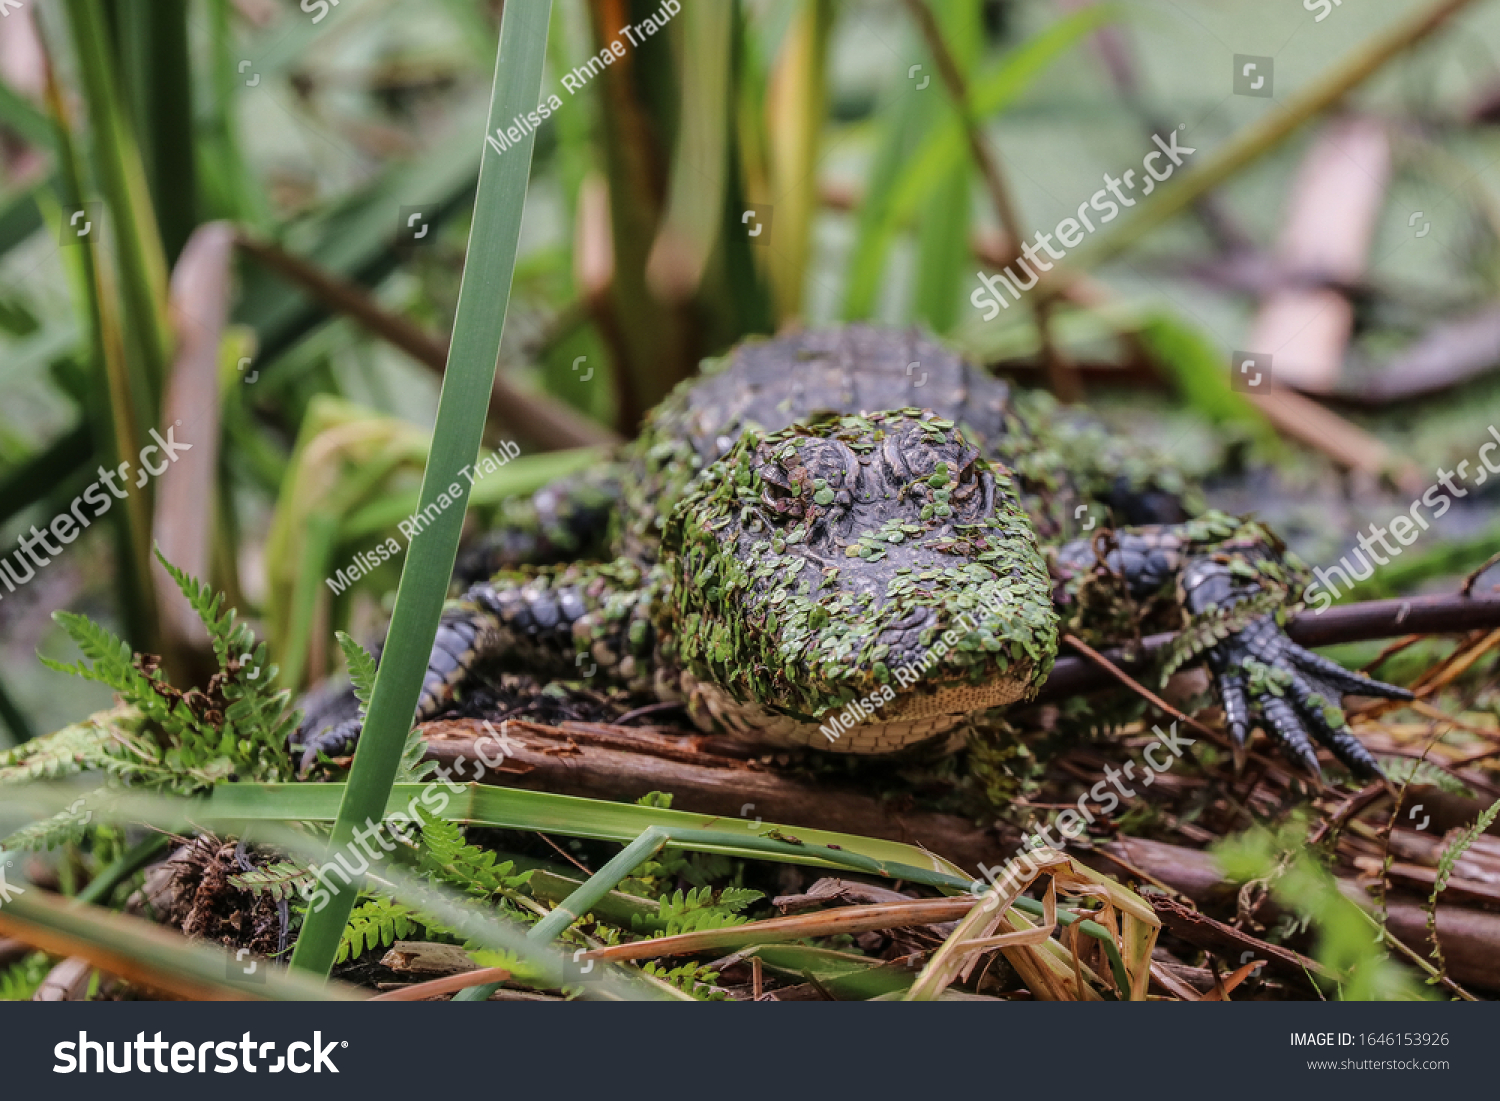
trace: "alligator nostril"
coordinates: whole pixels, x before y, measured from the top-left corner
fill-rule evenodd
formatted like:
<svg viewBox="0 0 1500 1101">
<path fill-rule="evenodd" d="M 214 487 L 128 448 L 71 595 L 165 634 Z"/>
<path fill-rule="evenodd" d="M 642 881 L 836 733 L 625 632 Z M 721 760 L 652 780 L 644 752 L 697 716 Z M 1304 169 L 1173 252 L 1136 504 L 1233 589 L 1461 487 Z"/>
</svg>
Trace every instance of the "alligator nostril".
<svg viewBox="0 0 1500 1101">
<path fill-rule="evenodd" d="M 934 616 L 932 608 L 919 607 L 900 619 L 891 623 L 882 630 L 879 636 L 879 642 L 888 646 L 895 650 L 907 650 L 915 646 L 920 632 L 932 622 Z"/>
<path fill-rule="evenodd" d="M 932 609 L 924 607 L 918 607 L 901 619 L 891 624 L 888 629 L 909 629 L 923 625 L 932 618 Z"/>
</svg>

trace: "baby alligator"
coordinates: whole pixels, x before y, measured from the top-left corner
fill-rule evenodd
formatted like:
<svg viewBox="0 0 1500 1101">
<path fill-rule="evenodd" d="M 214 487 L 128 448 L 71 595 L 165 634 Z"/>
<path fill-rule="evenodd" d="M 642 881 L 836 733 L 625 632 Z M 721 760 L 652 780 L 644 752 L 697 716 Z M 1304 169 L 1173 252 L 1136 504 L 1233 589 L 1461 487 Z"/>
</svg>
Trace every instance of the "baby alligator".
<svg viewBox="0 0 1500 1101">
<path fill-rule="evenodd" d="M 1278 539 L 1261 525 L 1210 512 L 1187 518 L 1189 489 L 1165 462 L 1038 395 L 1018 393 L 920 333 L 858 325 L 744 342 L 672 393 L 614 462 L 509 506 L 504 523 L 461 560 L 460 577 L 483 576 L 442 616 L 416 717 L 420 722 L 446 708 L 478 662 L 503 659 L 540 676 L 605 681 L 682 704 L 698 727 L 765 744 L 810 746 L 833 752 L 880 755 L 922 743 L 954 747 L 986 712 L 1031 698 L 1049 673 L 1062 629 L 1101 643 L 1182 627 L 1175 664 L 1206 658 L 1233 742 L 1243 746 L 1255 718 L 1290 760 L 1318 776 L 1318 742 L 1359 777 L 1379 776 L 1378 764 L 1348 729 L 1341 707 L 1344 694 L 1410 699 L 1403 689 L 1356 675 L 1288 640 L 1275 615 L 1306 583 Z M 304 764 L 349 751 L 360 729 L 347 694 L 314 698 L 297 737 Z"/>
</svg>

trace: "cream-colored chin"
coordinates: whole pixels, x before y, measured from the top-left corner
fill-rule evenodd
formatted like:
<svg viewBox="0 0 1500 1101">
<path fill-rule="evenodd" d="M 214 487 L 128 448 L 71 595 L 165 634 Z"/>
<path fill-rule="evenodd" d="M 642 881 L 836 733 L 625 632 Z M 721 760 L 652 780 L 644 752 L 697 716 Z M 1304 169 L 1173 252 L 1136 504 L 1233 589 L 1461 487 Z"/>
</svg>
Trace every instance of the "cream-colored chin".
<svg viewBox="0 0 1500 1101">
<path fill-rule="evenodd" d="M 893 722 L 918 719 L 938 715 L 962 715 L 1006 705 L 1022 698 L 1029 686 L 1029 677 L 998 679 L 975 685 L 949 685 L 930 692 L 922 692 L 920 684 L 907 691 L 898 689 L 895 699 L 881 709 L 875 721 Z"/>
<path fill-rule="evenodd" d="M 806 722 L 762 707 L 741 704 L 719 688 L 683 672 L 671 695 L 683 699 L 695 724 L 705 731 L 726 734 L 748 742 L 773 746 L 805 746 L 829 752 L 868 755 L 889 754 L 948 734 L 952 742 L 961 741 L 961 728 L 971 714 L 1014 702 L 1024 696 L 1030 683 L 1024 669 L 1014 669 L 1018 675 L 977 685 L 951 685 L 924 693 L 920 684 L 898 692 L 895 698 L 868 721 L 840 729 L 830 723 L 840 712 L 825 713 L 822 724 Z M 830 739 L 829 730 L 838 731 Z"/>
</svg>

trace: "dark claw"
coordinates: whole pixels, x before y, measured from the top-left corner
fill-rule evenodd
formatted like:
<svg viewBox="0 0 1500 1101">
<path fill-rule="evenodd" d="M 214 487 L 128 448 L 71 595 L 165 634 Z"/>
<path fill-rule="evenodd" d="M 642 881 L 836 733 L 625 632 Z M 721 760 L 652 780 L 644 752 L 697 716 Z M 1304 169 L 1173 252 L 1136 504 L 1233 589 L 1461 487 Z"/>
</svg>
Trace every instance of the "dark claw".
<svg viewBox="0 0 1500 1101">
<path fill-rule="evenodd" d="M 1237 671 L 1218 673 L 1216 681 L 1229 733 L 1236 747 L 1244 747 L 1249 733 L 1250 716 L 1244 676 Z"/>
<path fill-rule="evenodd" d="M 1356 775 L 1369 779 L 1380 777 L 1382 772 L 1373 757 L 1351 732 L 1339 710 L 1336 724 L 1327 714 L 1325 707 L 1333 703 L 1324 692 L 1320 692 L 1297 671 L 1290 670 L 1292 680 L 1290 689 L 1293 702 L 1306 725 L 1310 727 L 1316 739 L 1326 746 Z M 1314 699 L 1315 695 L 1322 697 L 1322 703 Z"/>
<path fill-rule="evenodd" d="M 1331 660 L 1288 641 L 1284 647 L 1286 653 L 1298 667 L 1346 694 L 1358 695 L 1408 701 L 1415 698 L 1414 694 L 1406 689 L 1352 673 Z"/>
<path fill-rule="evenodd" d="M 1270 733 L 1285 751 L 1304 766 L 1312 777 L 1321 777 L 1321 771 L 1315 751 L 1303 726 L 1294 708 L 1285 698 L 1267 693 L 1257 701 L 1268 724 Z"/>
</svg>

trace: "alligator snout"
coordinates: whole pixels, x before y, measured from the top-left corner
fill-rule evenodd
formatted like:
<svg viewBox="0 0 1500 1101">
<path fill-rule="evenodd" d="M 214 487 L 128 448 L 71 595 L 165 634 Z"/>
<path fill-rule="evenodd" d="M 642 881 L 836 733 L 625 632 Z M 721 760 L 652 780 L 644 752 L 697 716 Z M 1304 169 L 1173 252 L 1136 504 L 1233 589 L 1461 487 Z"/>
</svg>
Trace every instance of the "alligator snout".
<svg viewBox="0 0 1500 1101">
<path fill-rule="evenodd" d="M 922 632 L 935 624 L 935 611 L 929 607 L 917 607 L 884 628 L 877 636 L 877 644 L 889 647 L 887 663 L 903 664 L 903 659 L 921 653 Z"/>
</svg>

